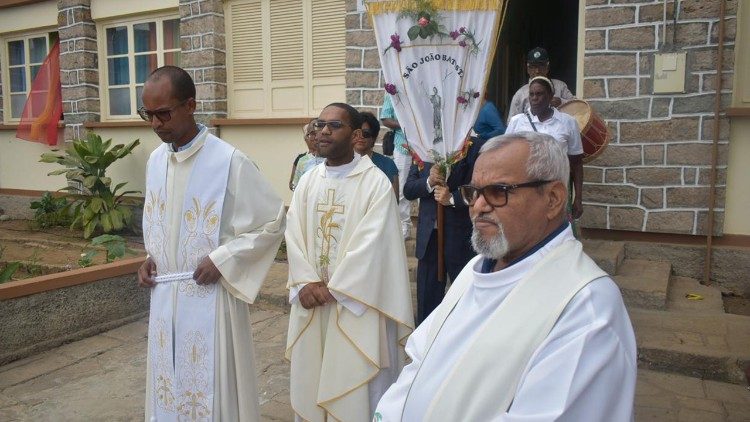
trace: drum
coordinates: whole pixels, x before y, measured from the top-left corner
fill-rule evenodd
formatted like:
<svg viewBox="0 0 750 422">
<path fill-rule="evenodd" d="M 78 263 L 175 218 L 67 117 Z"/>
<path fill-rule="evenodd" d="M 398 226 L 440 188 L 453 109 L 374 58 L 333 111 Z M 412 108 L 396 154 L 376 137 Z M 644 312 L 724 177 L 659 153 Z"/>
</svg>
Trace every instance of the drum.
<svg viewBox="0 0 750 422">
<path fill-rule="evenodd" d="M 606 123 L 587 102 L 580 100 L 571 100 L 558 109 L 572 116 L 577 122 L 581 135 L 584 152 L 584 156 L 583 161 L 586 163 L 592 160 L 602 153 L 608 144 L 610 136 Z"/>
</svg>

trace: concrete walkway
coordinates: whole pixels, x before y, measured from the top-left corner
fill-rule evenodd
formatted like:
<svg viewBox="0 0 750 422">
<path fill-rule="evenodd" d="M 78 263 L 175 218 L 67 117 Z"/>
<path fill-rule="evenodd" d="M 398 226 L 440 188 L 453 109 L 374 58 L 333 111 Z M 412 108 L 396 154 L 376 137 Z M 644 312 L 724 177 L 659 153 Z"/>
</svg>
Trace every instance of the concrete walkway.
<svg viewBox="0 0 750 422">
<path fill-rule="evenodd" d="M 143 421 L 147 321 L 144 319 L 110 331 L 22 360 L 0 367 L 0 421 Z M 750 391 L 742 386 L 646 370 L 640 370 L 636 401 L 636 421 L 750 421 Z M 270 304 L 260 304 L 253 307 L 252 315 L 261 404 L 263 419 L 269 421 L 290 421 L 294 418 L 289 405 L 289 367 L 283 358 L 288 316 L 283 307 Z"/>
</svg>

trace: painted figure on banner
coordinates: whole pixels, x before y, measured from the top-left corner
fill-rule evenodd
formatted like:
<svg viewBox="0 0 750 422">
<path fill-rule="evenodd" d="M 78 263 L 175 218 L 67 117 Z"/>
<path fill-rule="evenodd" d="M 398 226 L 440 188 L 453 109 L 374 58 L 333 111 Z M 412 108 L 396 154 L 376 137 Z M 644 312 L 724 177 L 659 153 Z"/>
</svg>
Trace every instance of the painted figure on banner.
<svg viewBox="0 0 750 422">
<path fill-rule="evenodd" d="M 433 92 L 430 96 L 430 102 L 433 108 L 433 120 L 434 138 L 433 143 L 436 144 L 442 142 L 443 138 L 442 125 L 442 97 L 438 93 L 438 88 L 433 86 Z"/>
<path fill-rule="evenodd" d="M 138 285 L 151 289 L 148 343 L 145 421 L 210 420 L 260 420 L 249 310 L 274 259 L 282 238 L 285 225 L 284 203 L 248 157 L 195 122 L 196 90 L 192 77 L 180 67 L 164 66 L 153 71 L 143 86 L 143 106 L 137 110 L 163 142 L 149 157 L 146 172 L 146 190 L 143 217 L 144 244 L 149 255 L 138 271 Z"/>
</svg>

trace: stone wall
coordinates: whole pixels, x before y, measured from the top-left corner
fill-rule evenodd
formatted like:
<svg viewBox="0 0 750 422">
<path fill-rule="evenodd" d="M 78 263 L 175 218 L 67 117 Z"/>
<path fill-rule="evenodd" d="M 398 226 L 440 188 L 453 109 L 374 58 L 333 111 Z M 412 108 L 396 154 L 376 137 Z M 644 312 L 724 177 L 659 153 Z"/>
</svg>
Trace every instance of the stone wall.
<svg viewBox="0 0 750 422">
<path fill-rule="evenodd" d="M 2 74 L 3 72 L 0 71 L 0 123 L 1 125 L 4 121 L 4 108 L 3 103 L 4 105 L 3 97 L 4 93 L 3 92 L 3 86 L 2 81 L 3 83 Z M 0 69 L 2 69 L 2 57 L 0 57 Z"/>
<path fill-rule="evenodd" d="M 586 166 L 584 194 L 585 210 L 582 223 L 585 227 L 638 231 L 696 234 L 705 234 L 708 209 L 710 166 L 714 118 L 718 29 L 719 0 L 680 0 L 677 7 L 677 25 L 673 26 L 674 2 L 668 2 L 666 31 L 663 35 L 663 1 L 623 1 L 587 0 L 585 19 L 584 97 L 607 121 L 613 137 L 604 154 Z M 687 51 L 685 94 L 652 94 L 654 56 L 665 34 L 677 51 Z M 728 106 L 731 100 L 737 1 L 728 0 L 726 13 L 724 62 L 722 76 L 722 107 Z M 715 234 L 720 234 L 722 229 L 729 131 L 729 119 L 723 116 L 720 120 L 720 139 L 717 177 Z"/>
<path fill-rule="evenodd" d="M 60 65 L 63 109 L 65 126 L 64 140 L 79 139 L 83 134 L 83 122 L 100 121 L 100 105 L 97 37 L 96 27 L 91 15 L 91 0 L 58 0 L 58 28 L 60 43 Z"/>
<path fill-rule="evenodd" d="M 48 291 L 18 298 L 2 300 L 0 308 L 0 364 L 2 364 L 70 342 L 94 335 L 140 318 L 147 314 L 149 306 L 149 291 L 138 287 L 135 274 L 130 274 Z"/>
<path fill-rule="evenodd" d="M 226 57 L 225 24 L 222 0 L 180 0 L 180 33 L 182 46 L 181 61 L 181 66 L 191 74 L 196 86 L 197 105 L 195 115 L 198 122 L 208 125 L 211 118 L 227 118 L 227 94 Z"/>
<path fill-rule="evenodd" d="M 366 13 L 357 11 L 357 0 L 346 0 L 346 97 L 347 103 L 362 111 L 371 111 L 377 116 L 382 105 L 384 92 L 383 86 L 384 84 L 375 37 L 370 18 Z"/>
<path fill-rule="evenodd" d="M 663 0 L 580 0 L 586 2 L 585 28 L 584 88 L 582 97 L 591 103 L 608 123 L 613 136 L 607 151 L 585 168 L 584 208 L 583 227 L 639 231 L 693 234 L 704 234 L 707 217 L 714 101 L 715 97 L 719 0 L 678 0 L 676 28 L 672 24 L 674 1 L 668 2 L 667 35 L 677 49 L 687 51 L 686 90 L 684 94 L 654 95 L 652 91 L 653 60 L 662 36 Z M 357 11 L 356 0 L 347 0 L 346 101 L 361 110 L 377 111 L 382 103 L 384 84 L 371 22 L 366 13 Z M 722 103 L 725 107 L 731 100 L 737 1 L 728 0 L 726 13 L 724 65 L 722 76 Z M 729 120 L 724 116 L 720 120 L 720 139 L 717 177 L 715 233 L 720 235 L 722 228 L 729 130 Z"/>
</svg>

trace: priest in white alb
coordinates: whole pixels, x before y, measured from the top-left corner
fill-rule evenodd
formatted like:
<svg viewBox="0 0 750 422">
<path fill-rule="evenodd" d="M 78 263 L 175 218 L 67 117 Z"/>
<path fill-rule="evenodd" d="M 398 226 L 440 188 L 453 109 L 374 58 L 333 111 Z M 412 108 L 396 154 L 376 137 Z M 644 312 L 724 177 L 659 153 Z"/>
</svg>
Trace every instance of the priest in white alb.
<svg viewBox="0 0 750 422">
<path fill-rule="evenodd" d="M 414 327 L 405 250 L 396 201 L 390 182 L 368 157 L 355 154 L 352 141 L 361 135 L 361 115 L 348 104 L 334 103 L 324 109 L 316 122 L 318 151 L 327 160 L 303 175 L 296 189 L 287 215 L 286 243 L 289 266 L 290 312 L 286 357 L 291 360 L 290 398 L 297 420 L 316 422 L 332 421 L 365 422 L 371 419 L 375 406 L 385 390 L 394 382 L 404 363 L 403 343 Z"/>
<path fill-rule="evenodd" d="M 148 257 L 138 272 L 139 285 L 151 288 L 145 415 L 145 421 L 221 420 L 230 421 L 259 421 L 260 417 L 248 304 L 253 302 L 276 254 L 285 228 L 284 204 L 251 161 L 242 153 L 210 133 L 206 127 L 196 124 L 193 114 L 196 106 L 194 83 L 188 73 L 178 67 L 166 66 L 153 71 L 143 88 L 143 106 L 138 111 L 164 143 L 153 152 L 148 161 L 143 223 L 144 239 Z"/>
<path fill-rule="evenodd" d="M 379 402 L 373 421 L 632 421 L 637 368 L 636 345 L 632 327 L 618 287 L 583 251 L 565 218 L 569 164 L 565 152 L 550 135 L 520 131 L 491 139 L 481 148 L 470 184 L 459 188 L 463 199 L 469 205 L 473 226 L 472 243 L 479 255 L 467 264 L 437 309 L 411 335 L 405 348 L 411 362 Z"/>
</svg>

